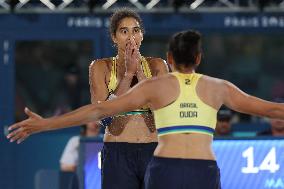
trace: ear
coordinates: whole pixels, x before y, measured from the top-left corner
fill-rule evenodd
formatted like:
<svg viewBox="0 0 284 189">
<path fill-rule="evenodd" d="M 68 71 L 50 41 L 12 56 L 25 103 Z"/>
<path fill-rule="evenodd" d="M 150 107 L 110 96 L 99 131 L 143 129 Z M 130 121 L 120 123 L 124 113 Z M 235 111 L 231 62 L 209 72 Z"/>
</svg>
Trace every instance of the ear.
<svg viewBox="0 0 284 189">
<path fill-rule="evenodd" d="M 199 53 L 196 58 L 196 62 L 195 60 L 196 66 L 200 66 L 199 65 L 201 62 L 202 55 L 203 54 Z"/>
<path fill-rule="evenodd" d="M 115 35 L 113 34 L 111 34 L 111 37 L 114 44 L 117 44 L 117 40 Z"/>
</svg>

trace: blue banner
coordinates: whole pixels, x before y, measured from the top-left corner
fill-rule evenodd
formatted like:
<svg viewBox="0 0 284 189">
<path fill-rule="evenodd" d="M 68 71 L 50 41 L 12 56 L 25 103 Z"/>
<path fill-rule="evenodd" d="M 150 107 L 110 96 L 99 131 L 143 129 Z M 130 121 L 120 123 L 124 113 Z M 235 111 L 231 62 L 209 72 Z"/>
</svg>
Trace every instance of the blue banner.
<svg viewBox="0 0 284 189">
<path fill-rule="evenodd" d="M 217 158 L 218 165 L 221 171 L 221 177 L 222 189 L 284 189 L 284 140 L 216 140 L 213 144 L 213 148 Z M 85 157 L 84 170 L 84 177 L 85 189 L 100 189 L 100 168 L 100 151 L 102 147 L 102 143 L 98 142 L 92 142 L 84 143 L 85 149 L 84 155 L 80 157 Z"/>
<path fill-rule="evenodd" d="M 216 154 L 218 164 L 221 170 L 221 181 L 223 189 L 270 189 L 280 189 L 284 188 L 284 140 L 218 140 L 214 142 L 213 147 Z"/>
</svg>

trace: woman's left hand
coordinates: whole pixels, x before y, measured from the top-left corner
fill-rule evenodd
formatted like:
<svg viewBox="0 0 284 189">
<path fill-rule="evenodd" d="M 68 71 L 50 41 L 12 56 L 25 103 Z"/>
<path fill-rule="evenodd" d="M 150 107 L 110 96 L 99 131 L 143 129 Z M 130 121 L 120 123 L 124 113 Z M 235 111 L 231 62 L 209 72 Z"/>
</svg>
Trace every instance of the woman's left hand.
<svg viewBox="0 0 284 189">
<path fill-rule="evenodd" d="M 28 115 L 28 119 L 25 120 L 12 125 L 8 129 L 9 131 L 13 131 L 7 135 L 7 139 L 10 139 L 10 143 L 11 142 L 17 141 L 18 144 L 22 142 L 32 134 L 40 132 L 46 130 L 46 126 L 47 126 L 45 119 L 43 118 L 39 115 L 31 111 L 27 108 L 25 108 L 25 113 Z"/>
</svg>

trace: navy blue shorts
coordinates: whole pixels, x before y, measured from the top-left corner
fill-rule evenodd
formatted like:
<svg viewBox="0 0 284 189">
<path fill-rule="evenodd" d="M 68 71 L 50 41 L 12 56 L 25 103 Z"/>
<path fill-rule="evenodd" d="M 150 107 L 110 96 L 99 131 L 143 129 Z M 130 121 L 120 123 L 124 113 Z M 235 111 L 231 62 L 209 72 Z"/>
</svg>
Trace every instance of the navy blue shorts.
<svg viewBox="0 0 284 189">
<path fill-rule="evenodd" d="M 158 143 L 135 143 L 113 142 L 105 142 L 102 152 L 102 189 L 144 189 L 144 177 L 147 166 L 153 156 L 153 153 Z"/>
<path fill-rule="evenodd" d="M 221 189 L 220 176 L 220 171 L 216 162 L 212 160 L 186 159 L 171 158 L 153 157 L 148 166 L 145 176 L 145 188 L 148 189 Z"/>
</svg>

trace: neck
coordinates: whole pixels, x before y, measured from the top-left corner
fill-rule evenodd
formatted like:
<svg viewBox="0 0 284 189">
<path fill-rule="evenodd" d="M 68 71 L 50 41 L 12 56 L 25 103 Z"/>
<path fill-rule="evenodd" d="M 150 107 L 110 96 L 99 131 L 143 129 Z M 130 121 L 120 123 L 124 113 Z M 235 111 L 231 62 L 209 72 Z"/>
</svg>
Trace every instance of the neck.
<svg viewBox="0 0 284 189">
<path fill-rule="evenodd" d="M 182 65 L 175 65 L 174 63 L 174 67 L 175 71 L 180 72 L 178 73 L 188 74 L 195 73 L 195 66 L 189 66 L 191 67 Z"/>
<path fill-rule="evenodd" d="M 195 70 L 191 68 L 184 68 L 182 69 L 180 68 L 175 70 L 178 71 L 180 73 L 184 74 L 188 74 L 195 73 Z"/>
</svg>

